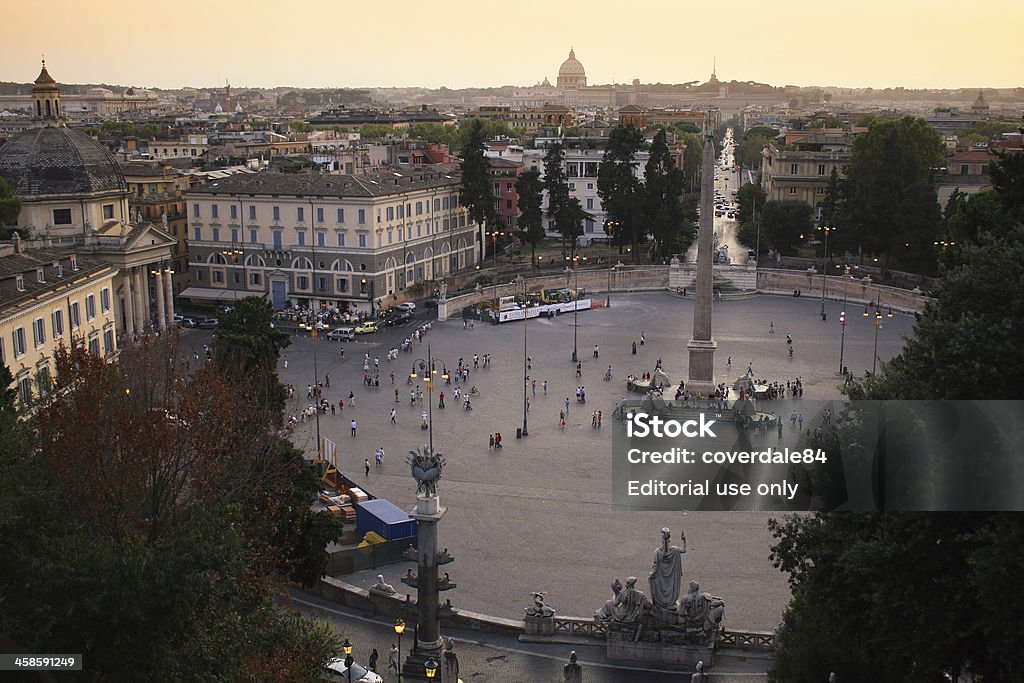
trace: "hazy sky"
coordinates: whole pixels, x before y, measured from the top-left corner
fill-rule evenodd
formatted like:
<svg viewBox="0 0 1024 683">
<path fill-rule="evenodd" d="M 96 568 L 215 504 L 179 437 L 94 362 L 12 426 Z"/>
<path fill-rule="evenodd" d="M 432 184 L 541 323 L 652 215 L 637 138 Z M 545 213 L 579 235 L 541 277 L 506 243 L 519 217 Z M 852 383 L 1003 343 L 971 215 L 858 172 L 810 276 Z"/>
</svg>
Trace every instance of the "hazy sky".
<svg viewBox="0 0 1024 683">
<path fill-rule="evenodd" d="M 665 3 L 630 3 L 619 0 L 498 2 L 494 0 L 394 0 L 372 3 L 359 0 L 215 0 L 198 4 L 126 0 L 51 0 L 41 12 L 35 3 L 6 0 L 0 32 L 0 81 L 33 81 L 43 52 L 54 78 L 69 83 L 101 82 L 128 85 L 166 87 L 222 85 L 227 78 L 233 86 L 471 86 L 530 85 L 547 76 L 553 83 L 571 45 L 586 68 L 589 84 L 631 81 L 677 83 L 708 78 L 715 57 L 719 79 L 755 80 L 772 84 L 933 87 L 1024 87 L 1024 0 L 981 0 L 969 4 L 950 0 L 863 0 L 843 3 L 800 0 L 709 2 L 670 0 Z"/>
</svg>

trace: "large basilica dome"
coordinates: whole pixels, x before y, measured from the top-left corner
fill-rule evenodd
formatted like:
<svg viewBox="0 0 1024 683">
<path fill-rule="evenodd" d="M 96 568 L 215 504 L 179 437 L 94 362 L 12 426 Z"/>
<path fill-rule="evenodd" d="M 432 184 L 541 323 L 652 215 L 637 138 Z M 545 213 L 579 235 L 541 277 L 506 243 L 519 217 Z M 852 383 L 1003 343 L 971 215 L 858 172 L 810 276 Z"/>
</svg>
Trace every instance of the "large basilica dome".
<svg viewBox="0 0 1024 683">
<path fill-rule="evenodd" d="M 573 48 L 571 49 L 568 58 L 564 61 L 559 69 L 557 80 L 557 88 L 577 88 L 586 86 L 586 78 L 585 69 L 582 63 L 576 59 Z"/>
</svg>

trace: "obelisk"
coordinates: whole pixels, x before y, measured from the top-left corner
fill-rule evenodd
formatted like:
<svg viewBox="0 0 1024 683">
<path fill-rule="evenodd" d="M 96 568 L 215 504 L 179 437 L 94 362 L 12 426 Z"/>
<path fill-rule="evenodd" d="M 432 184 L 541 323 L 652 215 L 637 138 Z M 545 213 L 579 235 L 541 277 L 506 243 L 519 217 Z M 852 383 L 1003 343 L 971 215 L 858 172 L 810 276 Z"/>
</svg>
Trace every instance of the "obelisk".
<svg viewBox="0 0 1024 683">
<path fill-rule="evenodd" d="M 697 243 L 696 294 L 694 314 L 693 335 L 687 346 L 689 354 L 687 389 L 692 392 L 712 393 L 715 389 L 714 372 L 714 352 L 717 345 L 712 336 L 713 277 L 714 189 L 714 170 L 715 150 L 710 115 L 707 122 L 707 133 L 704 143 L 701 176 L 700 216 Z"/>
</svg>

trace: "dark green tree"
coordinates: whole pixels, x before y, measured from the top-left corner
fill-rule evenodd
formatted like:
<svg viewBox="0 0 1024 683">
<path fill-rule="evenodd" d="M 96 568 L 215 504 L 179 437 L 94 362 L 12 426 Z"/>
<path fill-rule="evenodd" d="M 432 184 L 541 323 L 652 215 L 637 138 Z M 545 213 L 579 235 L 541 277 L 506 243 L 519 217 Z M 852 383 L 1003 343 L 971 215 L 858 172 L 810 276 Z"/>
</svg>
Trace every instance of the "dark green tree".
<svg viewBox="0 0 1024 683">
<path fill-rule="evenodd" d="M 685 146 L 683 161 L 683 187 L 685 191 L 690 193 L 699 192 L 702 160 L 703 141 L 699 135 L 691 134 L 685 134 L 681 137 L 681 141 Z"/>
<path fill-rule="evenodd" d="M 847 224 L 840 226 L 861 241 L 867 251 L 884 255 L 886 262 L 892 257 L 901 256 L 918 265 L 930 254 L 941 224 L 934 186 L 935 172 L 944 163 L 945 147 L 938 133 L 921 119 L 905 117 L 898 120 L 880 120 L 873 122 L 868 132 L 855 138 L 850 161 L 846 173 L 844 214 L 848 216 Z"/>
<path fill-rule="evenodd" d="M 805 239 L 809 238 L 813 229 L 813 210 L 811 206 L 798 200 L 770 200 L 764 205 L 760 220 L 762 244 L 767 244 L 775 249 L 791 253 Z"/>
<path fill-rule="evenodd" d="M 561 143 L 554 143 L 548 147 L 544 160 L 544 171 L 543 185 L 547 195 L 548 203 L 546 213 L 555 230 L 561 234 L 563 258 L 567 257 L 567 243 L 568 235 L 572 232 L 571 227 L 567 230 L 564 222 L 571 212 L 570 201 L 572 197 L 569 193 L 568 182 L 564 166 L 564 151 Z"/>
<path fill-rule="evenodd" d="M 643 142 L 643 132 L 633 126 L 614 128 L 609 137 L 607 147 L 598 171 L 598 193 L 608 217 L 617 228 L 612 241 L 620 246 L 620 254 L 624 244 L 630 244 L 634 263 L 639 263 L 639 242 L 645 232 L 643 223 L 643 185 L 634 173 L 635 154 L 640 150 Z"/>
<path fill-rule="evenodd" d="M 739 241 L 750 248 L 758 248 L 758 227 L 761 215 L 767 202 L 766 194 L 757 183 L 748 183 L 741 186 L 737 192 L 737 219 L 740 224 Z"/>
<path fill-rule="evenodd" d="M 683 177 L 682 171 L 676 167 L 674 158 L 668 148 L 666 131 L 662 128 L 655 136 L 651 144 L 650 155 L 645 168 L 644 195 L 643 207 L 645 211 L 644 221 L 654 238 L 654 257 L 661 260 L 669 255 L 675 246 L 684 244 L 688 247 L 695 237 L 693 226 L 684 224 L 682 203 Z M 683 230 L 688 234 L 680 234 Z"/>
<path fill-rule="evenodd" d="M 484 229 L 495 229 L 500 223 L 489 173 L 489 165 L 485 156 L 487 133 L 483 120 L 479 119 L 470 119 L 464 126 L 466 134 L 465 141 L 461 148 L 461 187 L 460 202 L 467 207 L 471 219 Z M 483 263 L 486 240 L 481 240 L 479 260 Z"/>
<path fill-rule="evenodd" d="M 536 266 L 536 247 L 545 237 L 542 208 L 544 184 L 539 171 L 534 168 L 521 173 L 517 179 L 515 185 L 518 198 L 518 229 L 517 233 L 520 239 L 531 246 L 531 264 Z"/>
</svg>

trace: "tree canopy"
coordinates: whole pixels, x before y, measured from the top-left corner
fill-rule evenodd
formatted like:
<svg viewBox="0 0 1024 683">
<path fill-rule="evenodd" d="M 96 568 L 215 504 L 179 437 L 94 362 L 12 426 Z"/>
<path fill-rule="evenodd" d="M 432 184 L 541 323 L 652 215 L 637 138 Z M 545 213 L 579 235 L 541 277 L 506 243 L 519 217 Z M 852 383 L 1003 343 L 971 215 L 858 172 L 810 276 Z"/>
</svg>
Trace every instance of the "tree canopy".
<svg viewBox="0 0 1024 683">
<path fill-rule="evenodd" d="M 861 245 L 866 251 L 897 258 L 911 266 L 920 266 L 933 257 L 933 245 L 939 229 L 941 217 L 937 201 L 934 180 L 937 169 L 944 164 L 945 147 L 939 134 L 923 120 L 909 116 L 896 120 L 875 120 L 868 132 L 855 138 L 843 188 L 844 203 L 841 212 L 844 217 L 835 245 L 856 252 Z"/>
<path fill-rule="evenodd" d="M 323 545 L 341 532 L 337 517 L 309 510 L 319 488 L 314 468 L 283 438 L 247 380 L 226 376 L 213 363 L 188 375 L 184 356 L 173 340 L 147 341 L 109 362 L 77 347 L 56 352 L 57 388 L 25 422 L 14 422 L 9 412 L 0 409 L 0 551 L 6 559 L 0 566 L 0 631 L 29 651 L 81 652 L 87 662 L 83 680 L 155 679 L 190 680 L 309 680 L 338 647 L 337 639 L 325 625 L 284 613 L 275 606 L 274 584 L 289 578 L 308 584 L 321 576 L 327 560 Z"/>
<path fill-rule="evenodd" d="M 539 171 L 535 169 L 529 169 L 521 173 L 516 180 L 515 186 L 518 197 L 518 236 L 525 242 L 531 244 L 531 264 L 536 264 L 536 245 L 545 238 L 542 207 L 544 184 Z"/>
<path fill-rule="evenodd" d="M 0 178 L 0 228 L 8 226 L 13 226 L 17 224 L 21 208 L 21 200 L 13 193 L 12 189 L 5 179 Z"/>
<path fill-rule="evenodd" d="M 462 174 L 460 202 L 467 208 L 472 221 L 485 228 L 494 229 L 500 222 L 495 203 L 496 203 L 489 174 L 489 166 L 484 153 L 486 148 L 487 132 L 483 121 L 479 119 L 471 119 L 466 124 L 467 138 L 461 149 L 461 161 L 460 166 Z M 481 261 L 483 256 L 483 242 L 481 242 Z"/>
<path fill-rule="evenodd" d="M 630 243 L 634 262 L 639 263 L 639 240 L 646 231 L 643 224 L 644 206 L 644 186 L 634 173 L 635 154 L 640 150 L 643 143 L 643 132 L 632 126 L 620 127 L 611 130 L 604 156 L 598 170 L 598 194 L 609 219 L 615 227 L 613 242 L 621 246 Z"/>
<path fill-rule="evenodd" d="M 654 238 L 655 258 L 664 258 L 680 245 L 685 244 L 687 248 L 695 236 L 695 228 L 692 222 L 688 225 L 684 223 L 682 200 L 683 180 L 683 172 L 675 166 L 675 161 L 668 148 L 666 131 L 662 129 L 655 136 L 651 144 L 650 155 L 645 168 L 644 195 L 643 207 L 645 212 L 644 221 Z"/>
<path fill-rule="evenodd" d="M 1024 516 L 1019 513 L 902 513 L 878 514 L 835 513 L 798 516 L 771 523 L 773 562 L 790 577 L 793 598 L 786 611 L 770 676 L 774 681 L 817 680 L 834 670 L 841 680 L 867 680 L 898 683 L 952 680 L 969 671 L 978 682 L 1024 679 L 1024 657 L 1016 633 L 1024 605 Z M 1024 362 L 1015 351 L 1024 332 L 1024 299 L 1010 294 L 1024 288 L 1024 226 L 1013 212 L 1022 205 L 1013 191 L 1024 179 L 1020 157 L 1001 160 L 994 191 L 979 201 L 979 221 L 971 225 L 936 294 L 919 316 L 902 352 L 881 367 L 879 375 L 851 385 L 848 392 L 855 405 L 860 400 L 985 399 L 1016 398 L 1024 381 Z M 967 454 L 970 467 L 982 467 L 985 434 L 978 434 L 979 452 Z M 957 199 L 952 204 L 953 215 L 972 203 Z M 839 417 L 837 430 L 853 429 Z"/>
<path fill-rule="evenodd" d="M 761 240 L 775 249 L 791 253 L 804 239 L 809 239 L 813 228 L 813 208 L 804 202 L 796 200 L 771 200 L 765 203 L 760 216 Z"/>
</svg>

